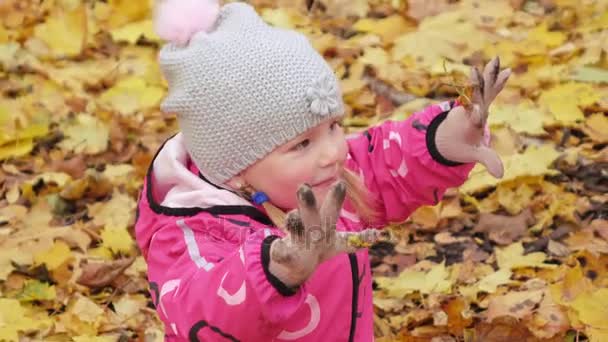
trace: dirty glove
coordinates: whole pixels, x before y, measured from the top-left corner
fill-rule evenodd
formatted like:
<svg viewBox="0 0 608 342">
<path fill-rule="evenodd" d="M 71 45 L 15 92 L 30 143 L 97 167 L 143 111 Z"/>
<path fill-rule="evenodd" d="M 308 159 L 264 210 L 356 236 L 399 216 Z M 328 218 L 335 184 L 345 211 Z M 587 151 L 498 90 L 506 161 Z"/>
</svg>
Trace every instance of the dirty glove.
<svg viewBox="0 0 608 342">
<path fill-rule="evenodd" d="M 448 114 L 446 118 L 439 126 L 436 131 L 435 142 L 438 151 L 442 157 L 451 161 L 463 163 L 478 162 L 484 165 L 490 174 L 497 178 L 502 178 L 504 170 L 502 163 L 497 153 L 483 142 L 483 138 L 488 115 L 488 110 L 492 102 L 504 87 L 511 73 L 509 68 L 500 71 L 500 62 L 498 56 L 486 65 L 482 75 L 475 66 L 471 70 L 471 80 L 473 88 L 471 103 L 464 106 L 456 106 Z"/>
<path fill-rule="evenodd" d="M 270 256 L 269 271 L 276 277 L 289 287 L 297 287 L 307 280 L 321 263 L 340 253 L 350 253 L 369 246 L 380 238 L 381 232 L 375 229 L 369 229 L 358 232 L 336 232 L 336 224 L 345 197 L 346 187 L 343 181 L 338 181 L 327 194 L 324 202 L 319 206 L 311 188 L 307 185 L 303 185 L 297 190 L 298 208 L 288 213 L 286 224 L 287 236 L 273 241 L 270 248 Z"/>
</svg>

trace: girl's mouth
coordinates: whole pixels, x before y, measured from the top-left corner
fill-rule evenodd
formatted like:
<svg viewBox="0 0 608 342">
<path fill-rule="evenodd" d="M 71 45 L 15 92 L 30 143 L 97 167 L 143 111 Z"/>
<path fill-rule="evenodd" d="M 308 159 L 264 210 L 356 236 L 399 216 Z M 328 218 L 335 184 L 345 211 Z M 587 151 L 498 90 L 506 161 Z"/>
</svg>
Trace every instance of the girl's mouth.
<svg viewBox="0 0 608 342">
<path fill-rule="evenodd" d="M 335 176 L 332 177 L 326 180 L 320 182 L 313 185 L 313 187 L 318 188 L 326 187 L 331 185 L 332 184 L 337 180 L 337 177 Z"/>
</svg>

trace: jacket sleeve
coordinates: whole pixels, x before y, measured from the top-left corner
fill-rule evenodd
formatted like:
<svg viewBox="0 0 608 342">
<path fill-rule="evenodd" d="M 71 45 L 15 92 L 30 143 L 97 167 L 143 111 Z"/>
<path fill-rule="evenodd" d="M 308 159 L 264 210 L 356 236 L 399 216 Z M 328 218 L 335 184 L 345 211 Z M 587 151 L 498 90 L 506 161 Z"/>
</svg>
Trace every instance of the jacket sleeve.
<svg viewBox="0 0 608 342">
<path fill-rule="evenodd" d="M 276 230 L 266 229 L 248 235 L 241 245 L 235 245 L 227 251 L 226 243 L 218 241 L 211 235 L 191 229 L 184 220 L 178 220 L 177 226 L 165 227 L 155 233 L 149 248 L 155 253 L 149 253 L 147 261 L 150 286 L 156 308 L 160 318 L 165 324 L 166 333 L 170 336 L 178 336 L 180 340 L 203 341 L 247 340 L 253 336 L 267 336 L 274 338 L 281 333 L 280 327 L 282 322 L 292 317 L 304 303 L 307 296 L 307 290 L 305 284 L 294 290 L 288 287 L 268 272 L 270 243 L 280 236 L 271 234 Z"/>
<path fill-rule="evenodd" d="M 371 225 L 377 228 L 382 227 L 389 223 L 403 221 L 420 206 L 437 204 L 441 199 L 448 188 L 460 186 L 467 178 L 475 163 L 462 164 L 450 161 L 440 155 L 435 145 L 435 134 L 438 126 L 446 117 L 455 102 L 444 102 L 444 103 L 432 105 L 412 115 L 405 121 L 386 121 L 348 139 L 349 153 L 346 166 L 361 176 L 379 210 L 380 218 Z M 486 129 L 486 139 L 490 136 Z"/>
</svg>

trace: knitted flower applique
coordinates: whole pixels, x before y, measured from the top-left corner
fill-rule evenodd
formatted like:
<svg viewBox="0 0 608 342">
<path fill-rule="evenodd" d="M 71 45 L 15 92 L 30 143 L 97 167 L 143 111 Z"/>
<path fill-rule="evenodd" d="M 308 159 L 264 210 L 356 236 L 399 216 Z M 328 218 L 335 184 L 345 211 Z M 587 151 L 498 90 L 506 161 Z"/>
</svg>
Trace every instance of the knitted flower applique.
<svg viewBox="0 0 608 342">
<path fill-rule="evenodd" d="M 337 86 L 333 78 L 329 75 L 325 75 L 314 82 L 313 86 L 309 87 L 306 92 L 306 97 L 310 104 L 310 111 L 315 114 L 322 116 L 326 116 L 338 110 L 339 106 L 338 99 L 339 95 Z"/>
</svg>

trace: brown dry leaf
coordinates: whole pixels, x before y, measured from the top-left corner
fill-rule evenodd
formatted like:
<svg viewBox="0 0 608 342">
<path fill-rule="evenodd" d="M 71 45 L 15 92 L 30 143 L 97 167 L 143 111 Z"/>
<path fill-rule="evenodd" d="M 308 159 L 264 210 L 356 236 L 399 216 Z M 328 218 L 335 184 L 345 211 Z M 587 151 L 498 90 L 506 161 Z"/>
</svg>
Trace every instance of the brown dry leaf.
<svg viewBox="0 0 608 342">
<path fill-rule="evenodd" d="M 442 305 L 442 308 L 448 317 L 447 322 L 449 332 L 454 335 L 460 335 L 464 329 L 468 327 L 473 323 L 473 319 L 468 312 L 468 308 L 466 304 L 462 298 L 455 298 L 450 300 L 446 303 Z"/>
<path fill-rule="evenodd" d="M 454 5 L 447 0 L 408 0 L 408 9 L 407 14 L 412 18 L 419 21 L 426 17 L 436 15 L 454 8 Z"/>
<path fill-rule="evenodd" d="M 526 321 L 526 325 L 536 337 L 544 339 L 552 338 L 557 335 L 564 334 L 570 327 L 570 323 L 565 310 L 552 300 L 552 296 L 547 292 L 544 296 L 538 308 L 531 319 Z"/>
<path fill-rule="evenodd" d="M 481 214 L 478 222 L 474 229 L 475 232 L 483 232 L 487 234 L 489 239 L 500 245 L 508 245 L 521 238 L 527 232 L 527 228 L 535 221 L 531 211 L 527 208 L 518 215 L 513 217 L 493 214 Z"/>
<path fill-rule="evenodd" d="M 493 319 L 503 316 L 511 316 L 518 319 L 524 319 L 530 316 L 533 312 L 537 304 L 539 304 L 545 295 L 545 292 L 541 290 L 535 290 L 533 291 L 511 292 L 501 296 L 494 296 L 490 298 L 488 309 L 485 315 L 488 322 L 492 322 Z"/>
<path fill-rule="evenodd" d="M 516 341 L 527 341 L 525 342 L 538 341 L 532 334 L 518 319 L 508 316 L 503 317 L 499 317 L 495 319 L 490 323 L 482 323 L 476 326 L 473 335 L 472 341 L 479 342 L 493 342 Z"/>
<path fill-rule="evenodd" d="M 608 220 L 597 219 L 593 221 L 592 221 L 589 227 L 593 230 L 602 238 L 607 241 L 608 241 Z"/>
<path fill-rule="evenodd" d="M 128 258 L 107 262 L 86 263 L 81 265 L 82 273 L 77 281 L 80 284 L 93 288 L 98 288 L 106 286 L 112 283 L 116 277 L 123 273 L 135 261 L 135 257 Z"/>
</svg>

